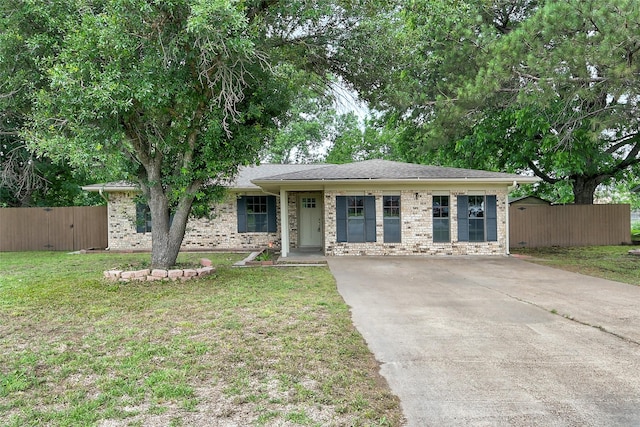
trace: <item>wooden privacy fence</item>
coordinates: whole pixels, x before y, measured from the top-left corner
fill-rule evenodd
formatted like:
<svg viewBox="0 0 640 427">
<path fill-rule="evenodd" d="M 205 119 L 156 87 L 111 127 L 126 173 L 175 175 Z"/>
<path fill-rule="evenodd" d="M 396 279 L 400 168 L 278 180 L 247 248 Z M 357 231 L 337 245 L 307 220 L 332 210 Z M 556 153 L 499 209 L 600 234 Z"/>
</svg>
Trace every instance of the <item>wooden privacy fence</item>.
<svg viewBox="0 0 640 427">
<path fill-rule="evenodd" d="M 96 207 L 67 207 L 45 208 L 0 208 L 0 251 L 21 251 L 42 250 L 65 251 L 107 247 L 108 243 L 107 228 L 107 206 L 98 206 Z"/>
<path fill-rule="evenodd" d="M 609 245 L 631 244 L 630 220 L 630 205 L 559 205 L 555 206 L 535 205 L 512 205 L 509 209 L 510 248 L 527 247 Z"/>
</svg>

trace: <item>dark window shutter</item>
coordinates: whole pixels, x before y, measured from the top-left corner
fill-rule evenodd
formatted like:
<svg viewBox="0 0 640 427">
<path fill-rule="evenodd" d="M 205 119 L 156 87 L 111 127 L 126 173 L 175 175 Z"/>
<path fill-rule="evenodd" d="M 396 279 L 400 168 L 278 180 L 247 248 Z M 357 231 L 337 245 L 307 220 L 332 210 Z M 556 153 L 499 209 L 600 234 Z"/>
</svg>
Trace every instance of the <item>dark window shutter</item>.
<svg viewBox="0 0 640 427">
<path fill-rule="evenodd" d="M 277 232 L 276 204 L 276 196 L 267 196 L 267 204 L 268 220 L 267 231 L 271 233 Z"/>
<path fill-rule="evenodd" d="M 376 242 L 376 217 L 375 200 L 375 196 L 364 196 L 364 205 L 365 227 L 365 242 Z"/>
<path fill-rule="evenodd" d="M 246 204 L 246 196 L 242 196 L 237 199 L 237 225 L 239 233 L 247 232 Z"/>
<path fill-rule="evenodd" d="M 336 196 L 336 238 L 337 242 L 347 242 L 347 196 Z"/>
<path fill-rule="evenodd" d="M 146 219 L 145 214 L 147 207 L 145 204 L 140 203 L 136 203 L 136 233 L 146 233 Z"/>
<path fill-rule="evenodd" d="M 468 196 L 459 195 L 457 198 L 457 209 L 458 231 L 458 241 L 469 241 L 469 231 Z"/>
<path fill-rule="evenodd" d="M 485 199 L 486 230 L 487 241 L 497 241 L 497 199 L 495 195 L 488 195 Z"/>
</svg>

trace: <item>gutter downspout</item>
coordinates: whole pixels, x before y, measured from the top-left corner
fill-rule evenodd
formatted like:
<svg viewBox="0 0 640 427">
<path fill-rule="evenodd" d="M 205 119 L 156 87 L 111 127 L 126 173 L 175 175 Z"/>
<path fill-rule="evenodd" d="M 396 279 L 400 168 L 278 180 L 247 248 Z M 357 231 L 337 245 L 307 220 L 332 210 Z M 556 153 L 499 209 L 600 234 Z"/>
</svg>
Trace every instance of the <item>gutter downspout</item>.
<svg viewBox="0 0 640 427">
<path fill-rule="evenodd" d="M 100 196 L 107 204 L 107 210 L 109 206 L 109 201 L 107 197 L 104 194 L 104 186 L 101 186 L 98 190 Z M 107 251 L 111 250 L 110 249 L 109 242 L 107 242 L 107 247 L 104 249 Z M 109 229 L 107 232 L 107 236 L 109 239 Z M 108 223 L 108 217 L 109 217 L 107 212 L 107 223 Z M 109 228 L 108 225 L 108 224 L 107 224 L 107 228 Z"/>
<path fill-rule="evenodd" d="M 505 197 L 506 197 L 505 203 L 506 209 L 506 247 L 506 255 L 510 255 L 510 228 L 509 213 L 510 209 L 509 200 L 509 192 L 515 189 L 519 186 L 516 180 L 514 180 L 511 186 L 507 187 L 508 191 Z"/>
<path fill-rule="evenodd" d="M 100 197 L 108 203 L 109 201 L 107 197 L 103 194 L 104 188 L 104 186 L 103 186 L 98 189 L 98 190 Z"/>
</svg>

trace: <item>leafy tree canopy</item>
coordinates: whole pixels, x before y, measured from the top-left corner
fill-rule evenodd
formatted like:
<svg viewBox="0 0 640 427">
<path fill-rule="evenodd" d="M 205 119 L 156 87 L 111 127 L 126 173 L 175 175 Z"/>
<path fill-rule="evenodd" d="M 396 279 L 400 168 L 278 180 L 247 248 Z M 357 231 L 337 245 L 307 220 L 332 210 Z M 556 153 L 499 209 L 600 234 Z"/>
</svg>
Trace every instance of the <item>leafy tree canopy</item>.
<svg viewBox="0 0 640 427">
<path fill-rule="evenodd" d="M 424 0 L 412 2 L 404 11 L 404 27 L 396 36 L 407 52 L 388 84 L 390 109 L 402 125 L 404 140 L 395 152 L 413 159 L 436 159 L 468 166 L 534 172 L 549 185 L 570 185 L 575 203 L 592 203 L 595 189 L 599 184 L 624 179 L 636 173 L 640 150 L 638 98 L 640 35 L 640 5 L 632 0 L 593 1 L 589 0 L 545 1 Z"/>
<path fill-rule="evenodd" d="M 49 159 L 36 155 L 28 149 L 21 133 L 28 119 L 33 103 L 33 93 L 49 84 L 39 63 L 42 59 L 53 55 L 62 38 L 61 29 L 70 12 L 60 4 L 52 8 L 44 2 L 8 0 L 0 3 L 0 79 L 0 206 L 26 207 L 31 206 L 62 206 L 72 204 L 96 203 L 96 198 L 88 195 L 79 188 L 91 178 L 81 174 L 77 174 L 66 164 L 53 164 Z"/>
<path fill-rule="evenodd" d="M 359 3 L 326 0 L 280 2 L 272 1 L 186 0 L 158 1 L 136 0 L 60 0 L 46 4 L 49 8 L 66 8 L 68 18 L 54 30 L 64 34 L 54 52 L 39 59 L 48 81 L 38 92 L 28 139 L 37 152 L 85 169 L 105 168 L 121 172 L 121 178 L 136 180 L 149 204 L 152 216 L 153 266 L 165 267 L 174 264 L 192 206 L 198 213 L 206 213 L 210 202 L 221 196 L 220 185 L 236 173 L 239 165 L 253 163 L 278 126 L 286 123 L 286 114 L 296 93 L 309 82 L 315 85 L 331 73 L 361 85 L 365 83 L 354 74 L 357 44 L 353 40 L 363 41 L 362 32 L 371 31 L 365 24 L 367 17 L 381 10 L 381 2 Z M 45 38 L 54 29 L 43 29 Z M 300 73 L 309 75 L 309 79 L 300 79 Z"/>
</svg>

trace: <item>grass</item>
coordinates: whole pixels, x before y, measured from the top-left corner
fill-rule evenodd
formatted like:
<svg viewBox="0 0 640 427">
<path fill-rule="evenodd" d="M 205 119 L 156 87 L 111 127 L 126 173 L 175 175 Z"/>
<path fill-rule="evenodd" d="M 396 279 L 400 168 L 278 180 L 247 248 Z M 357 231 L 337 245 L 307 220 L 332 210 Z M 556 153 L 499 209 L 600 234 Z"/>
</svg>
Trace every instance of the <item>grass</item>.
<svg viewBox="0 0 640 427">
<path fill-rule="evenodd" d="M 378 365 L 350 321 L 350 311 L 337 292 L 334 281 L 327 268 L 233 269 L 229 266 L 244 256 L 231 254 L 206 254 L 218 268 L 216 275 L 186 282 L 110 283 L 102 279 L 102 270 L 144 262 L 149 255 L 129 254 L 97 254 L 31 253 L 0 253 L 0 426 L 63 426 L 120 425 L 125 426 L 210 425 L 213 418 L 225 425 L 400 426 L 402 417 L 398 401 L 378 373 Z M 184 253 L 178 261 L 187 264 L 205 255 Z"/>
<path fill-rule="evenodd" d="M 595 246 L 593 247 L 559 247 L 527 249 L 512 249 L 512 253 L 530 256 L 529 261 L 583 274 L 640 286 L 640 257 L 628 254 L 628 250 L 636 248 L 632 246 Z"/>
</svg>

